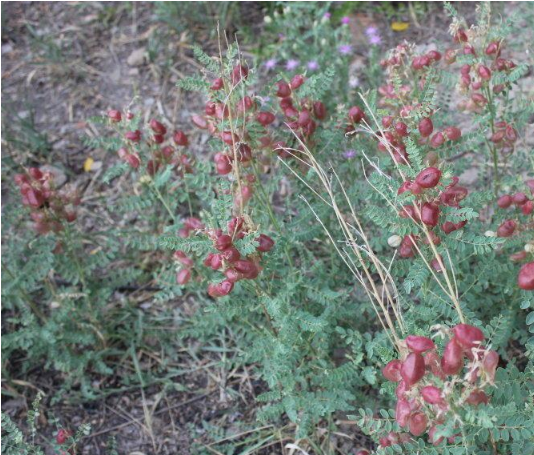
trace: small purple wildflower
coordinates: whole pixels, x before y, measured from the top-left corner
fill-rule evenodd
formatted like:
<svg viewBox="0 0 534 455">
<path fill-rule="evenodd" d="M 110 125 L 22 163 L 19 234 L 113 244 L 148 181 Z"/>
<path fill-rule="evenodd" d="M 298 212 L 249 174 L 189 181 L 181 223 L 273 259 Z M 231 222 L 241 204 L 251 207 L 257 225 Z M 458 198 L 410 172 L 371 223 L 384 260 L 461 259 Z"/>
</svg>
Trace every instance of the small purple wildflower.
<svg viewBox="0 0 534 455">
<path fill-rule="evenodd" d="M 323 18 L 328 19 L 330 19 L 331 15 L 331 13 L 330 12 L 326 12 L 325 14 L 324 12 Z"/>
<path fill-rule="evenodd" d="M 346 159 L 350 159 L 355 157 L 356 155 L 356 151 L 354 150 L 348 150 L 344 152 L 343 155 Z"/>
<path fill-rule="evenodd" d="M 275 68 L 277 64 L 277 60 L 275 59 L 270 59 L 266 61 L 265 61 L 263 65 L 267 70 L 271 70 Z"/>
<path fill-rule="evenodd" d="M 345 16 L 341 18 L 341 23 L 345 25 L 349 24 L 350 22 L 350 18 L 347 16 Z"/>
<path fill-rule="evenodd" d="M 290 59 L 286 62 L 285 68 L 287 69 L 285 70 L 291 71 L 295 70 L 299 65 L 299 61 L 298 60 Z"/>
<path fill-rule="evenodd" d="M 365 33 L 368 37 L 371 37 L 375 35 L 378 35 L 378 30 L 377 28 L 373 26 L 370 26 L 366 28 Z"/>
<path fill-rule="evenodd" d="M 356 77 L 351 77 L 349 80 L 349 86 L 352 88 L 358 87 L 359 85 L 359 79 Z"/>
<path fill-rule="evenodd" d="M 369 43 L 373 45 L 377 45 L 381 44 L 381 37 L 378 35 L 371 35 L 373 36 L 369 36 Z"/>
<path fill-rule="evenodd" d="M 319 66 L 318 62 L 314 60 L 312 60 L 308 62 L 306 66 L 307 66 L 307 69 L 311 71 L 315 71 L 318 70 Z"/>
<path fill-rule="evenodd" d="M 352 46 L 350 45 L 340 45 L 338 48 L 338 52 L 341 54 L 346 55 L 350 54 L 352 51 Z"/>
</svg>

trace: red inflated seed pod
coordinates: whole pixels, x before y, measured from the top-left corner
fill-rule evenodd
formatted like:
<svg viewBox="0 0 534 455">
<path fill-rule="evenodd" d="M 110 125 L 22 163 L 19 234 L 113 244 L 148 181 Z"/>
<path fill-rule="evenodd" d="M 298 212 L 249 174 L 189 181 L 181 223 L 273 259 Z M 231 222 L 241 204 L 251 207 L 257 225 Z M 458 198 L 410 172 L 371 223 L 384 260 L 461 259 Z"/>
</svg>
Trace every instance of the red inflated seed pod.
<svg viewBox="0 0 534 455">
<path fill-rule="evenodd" d="M 425 372 L 425 368 L 424 359 L 422 355 L 418 353 L 412 352 L 406 358 L 403 362 L 401 368 L 400 373 L 403 380 L 405 381 L 406 385 L 410 386 L 416 383 L 423 377 Z"/>
</svg>

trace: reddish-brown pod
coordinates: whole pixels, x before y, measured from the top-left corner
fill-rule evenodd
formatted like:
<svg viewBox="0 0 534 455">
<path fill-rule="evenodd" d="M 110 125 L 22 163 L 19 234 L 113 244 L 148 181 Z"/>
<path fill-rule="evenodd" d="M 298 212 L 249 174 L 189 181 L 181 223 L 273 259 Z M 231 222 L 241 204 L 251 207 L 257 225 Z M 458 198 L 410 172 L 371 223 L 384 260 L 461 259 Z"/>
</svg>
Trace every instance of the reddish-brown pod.
<svg viewBox="0 0 534 455">
<path fill-rule="evenodd" d="M 235 85 L 241 81 L 242 79 L 246 79 L 248 77 L 249 71 L 247 67 L 243 65 L 237 65 L 233 68 L 231 76 L 232 80 L 232 84 Z"/>
<path fill-rule="evenodd" d="M 505 136 L 507 140 L 511 142 L 515 142 L 517 139 L 517 132 L 511 125 L 507 125 L 505 131 Z"/>
<path fill-rule="evenodd" d="M 441 60 L 441 56 L 442 57 L 440 52 L 436 50 L 432 50 L 428 52 L 427 55 L 431 60 L 437 61 Z"/>
<path fill-rule="evenodd" d="M 189 144 L 188 139 L 186 135 L 183 131 L 176 131 L 173 135 L 173 140 L 176 145 L 182 146 L 186 146 Z"/>
<path fill-rule="evenodd" d="M 410 388 L 405 382 L 404 380 L 401 380 L 398 384 L 396 388 L 395 393 L 397 398 L 400 399 L 404 398 L 406 393 Z"/>
<path fill-rule="evenodd" d="M 154 132 L 155 133 L 159 135 L 165 135 L 167 131 L 166 127 L 161 123 L 158 121 L 154 119 L 152 119 L 149 124 L 150 127 Z"/>
<path fill-rule="evenodd" d="M 218 174 L 221 175 L 225 175 L 229 174 L 232 170 L 232 166 L 230 158 L 226 155 L 222 153 L 219 152 L 214 156 L 214 160 L 216 164 L 216 169 Z"/>
<path fill-rule="evenodd" d="M 326 117 L 326 109 L 323 103 L 319 101 L 317 101 L 313 103 L 313 111 L 314 115 L 317 119 L 322 120 Z"/>
<path fill-rule="evenodd" d="M 497 205 L 501 208 L 507 208 L 511 206 L 513 202 L 512 197 L 509 195 L 504 195 L 500 197 L 499 197 L 497 201 Z"/>
<path fill-rule="evenodd" d="M 297 89 L 304 83 L 305 79 L 303 75 L 295 75 L 292 79 L 290 83 L 290 85 L 291 89 L 295 90 Z"/>
<path fill-rule="evenodd" d="M 399 360 L 392 360 L 382 369 L 382 373 L 385 378 L 389 381 L 394 382 L 399 382 L 401 379 L 400 370 L 403 363 Z"/>
<path fill-rule="evenodd" d="M 230 282 L 234 283 L 238 281 L 243 278 L 243 275 L 234 269 L 230 269 L 232 268 L 228 269 L 224 272 L 225 276 Z"/>
<path fill-rule="evenodd" d="M 421 221 L 426 225 L 431 227 L 435 227 L 438 223 L 440 210 L 438 205 L 432 203 L 426 202 L 428 203 L 424 203 L 421 209 Z"/>
<path fill-rule="evenodd" d="M 264 234 L 260 234 L 260 235 L 256 240 L 259 245 L 256 249 L 261 252 L 269 252 L 274 246 L 275 242 L 268 236 Z"/>
<path fill-rule="evenodd" d="M 467 324 L 458 324 L 453 328 L 453 332 L 456 340 L 459 345 L 465 350 L 469 350 L 475 347 L 479 347 L 484 340 L 484 335 L 482 331 L 478 328 Z"/>
<path fill-rule="evenodd" d="M 483 65 L 480 65 L 478 68 L 478 74 L 482 80 L 486 80 L 486 81 L 491 79 L 491 70 L 487 67 Z"/>
<path fill-rule="evenodd" d="M 476 406 L 483 403 L 486 404 L 490 401 L 484 391 L 477 389 L 478 390 L 473 390 L 469 395 L 466 400 L 466 403 Z"/>
<path fill-rule="evenodd" d="M 232 237 L 226 234 L 222 234 L 222 235 L 217 236 L 214 243 L 214 246 L 217 250 L 222 251 L 232 246 Z"/>
<path fill-rule="evenodd" d="M 305 109 L 304 108 L 301 112 L 300 110 L 298 117 L 297 122 L 299 126 L 303 127 L 307 126 L 310 122 L 311 121 L 311 117 L 309 111 Z"/>
<path fill-rule="evenodd" d="M 419 122 L 418 129 L 421 135 L 421 136 L 425 138 L 430 136 L 432 134 L 433 130 L 433 124 L 431 119 L 429 118 L 424 118 Z"/>
<path fill-rule="evenodd" d="M 259 112 L 256 118 L 259 123 L 263 126 L 266 126 L 274 122 L 275 118 L 274 114 L 270 112 Z"/>
<path fill-rule="evenodd" d="M 410 433 L 415 436 L 419 436 L 423 434 L 426 430 L 428 422 L 427 416 L 422 412 L 416 412 L 411 414 L 409 418 L 408 424 Z"/>
<path fill-rule="evenodd" d="M 221 252 L 221 257 L 225 260 L 230 263 L 233 263 L 239 260 L 241 256 L 239 252 L 235 247 L 231 246 Z"/>
<path fill-rule="evenodd" d="M 408 258 L 412 257 L 416 254 L 415 253 L 413 249 L 414 243 L 414 239 L 410 236 L 408 235 L 404 237 L 402 241 L 399 249 L 399 253 L 400 257 L 404 258 Z"/>
<path fill-rule="evenodd" d="M 193 114 L 191 118 L 192 123 L 197 127 L 201 129 L 207 129 L 208 127 L 208 123 L 205 118 L 197 114 Z"/>
<path fill-rule="evenodd" d="M 223 79 L 221 78 L 216 78 L 213 82 L 210 88 L 215 91 L 217 91 L 223 88 L 224 84 Z"/>
<path fill-rule="evenodd" d="M 534 202 L 530 200 L 526 202 L 521 206 L 521 210 L 524 215 L 530 215 L 534 210 Z"/>
<path fill-rule="evenodd" d="M 395 130 L 398 135 L 402 137 L 404 137 L 408 135 L 408 128 L 405 122 L 397 122 L 395 125 Z"/>
<path fill-rule="evenodd" d="M 224 131 L 221 133 L 221 137 L 222 141 L 228 145 L 232 145 L 235 143 L 239 142 L 239 137 L 237 134 L 230 131 Z"/>
<path fill-rule="evenodd" d="M 522 266 L 518 275 L 518 285 L 521 289 L 530 291 L 534 290 L 534 262 L 529 262 Z"/>
<path fill-rule="evenodd" d="M 515 221 L 513 220 L 505 220 L 497 229 L 497 236 L 505 238 L 513 235 L 515 231 L 517 225 Z"/>
<path fill-rule="evenodd" d="M 458 344 L 454 338 L 447 343 L 444 351 L 443 356 L 441 360 L 441 366 L 444 373 L 448 375 L 454 375 L 459 373 L 463 366 L 463 352 L 462 347 Z"/>
<path fill-rule="evenodd" d="M 448 140 L 453 141 L 459 140 L 462 134 L 460 129 L 456 127 L 448 127 L 444 129 L 445 136 L 446 135 Z"/>
<path fill-rule="evenodd" d="M 56 442 L 61 445 L 65 443 L 72 435 L 72 432 L 68 430 L 64 429 L 59 429 L 57 434 L 56 437 Z"/>
<path fill-rule="evenodd" d="M 283 81 L 280 81 L 276 83 L 276 84 L 278 88 L 276 95 L 277 97 L 284 98 L 289 97 L 291 94 L 291 90 L 290 85 Z"/>
<path fill-rule="evenodd" d="M 435 345 L 433 341 L 429 338 L 423 336 L 409 335 L 405 340 L 407 346 L 409 350 L 413 352 L 422 353 L 429 350 L 435 349 Z"/>
<path fill-rule="evenodd" d="M 443 133 L 441 132 L 437 132 L 439 133 L 434 134 L 431 139 L 430 142 L 430 146 L 434 148 L 439 148 L 445 141 L 445 137 Z"/>
<path fill-rule="evenodd" d="M 442 394 L 442 390 L 435 386 L 426 386 L 421 389 L 421 395 L 424 401 L 430 404 L 438 404 L 443 402 Z"/>
<path fill-rule="evenodd" d="M 439 256 L 441 260 L 441 264 L 440 261 L 436 258 L 432 259 L 431 263 L 430 264 L 433 270 L 437 272 L 438 273 L 442 273 L 443 271 L 442 264 L 444 264 L 443 260 L 441 257 L 441 255 L 439 255 Z"/>
<path fill-rule="evenodd" d="M 515 205 L 520 206 L 527 202 L 528 200 L 528 198 L 525 193 L 521 192 L 517 192 L 519 193 L 515 193 L 512 197 L 512 200 Z"/>
<path fill-rule="evenodd" d="M 487 55 L 491 55 L 496 53 L 498 52 L 499 44 L 496 42 L 490 42 L 486 48 L 485 52 Z"/>
<path fill-rule="evenodd" d="M 121 121 L 122 117 L 121 112 L 118 110 L 109 110 L 107 114 L 109 119 L 113 122 L 117 123 Z"/>
<path fill-rule="evenodd" d="M 124 136 L 127 140 L 129 140 L 133 142 L 139 142 L 141 139 L 141 131 L 137 130 L 133 131 L 127 131 Z"/>
<path fill-rule="evenodd" d="M 234 286 L 234 283 L 228 280 L 223 281 L 217 285 L 217 289 L 220 295 L 223 296 L 228 295 L 232 290 Z"/>
<path fill-rule="evenodd" d="M 188 283 L 190 281 L 191 277 L 191 273 L 189 269 L 182 269 L 177 273 L 176 280 L 179 285 L 184 285 Z"/>
<path fill-rule="evenodd" d="M 125 157 L 126 162 L 133 168 L 136 169 L 140 166 L 140 158 L 135 154 L 130 154 Z"/>
<path fill-rule="evenodd" d="M 422 170 L 416 177 L 415 182 L 421 187 L 426 189 L 435 187 L 439 183 L 442 173 L 438 168 L 434 167 L 429 167 Z"/>
<path fill-rule="evenodd" d="M 406 358 L 402 363 L 400 373 L 403 380 L 405 381 L 406 385 L 410 386 L 418 382 L 424 376 L 425 372 L 425 366 L 424 359 L 422 355 L 418 353 L 412 352 Z"/>
<path fill-rule="evenodd" d="M 520 251 L 515 253 L 514 253 L 509 256 L 510 261 L 515 262 L 522 262 L 527 256 L 527 252 L 525 251 Z"/>
<path fill-rule="evenodd" d="M 349 113 L 348 114 L 349 118 L 353 123 L 357 123 L 361 122 L 361 120 L 365 118 L 365 114 L 361 108 L 357 106 L 354 106 L 349 109 Z"/>
<path fill-rule="evenodd" d="M 408 418 L 412 411 L 412 407 L 407 399 L 402 398 L 397 401 L 396 408 L 395 418 L 400 427 L 405 427 L 408 422 Z"/>
<path fill-rule="evenodd" d="M 484 371 L 491 382 L 494 382 L 496 370 L 499 362 L 499 356 L 496 351 L 490 350 L 485 353 L 482 364 L 483 371 Z"/>
</svg>

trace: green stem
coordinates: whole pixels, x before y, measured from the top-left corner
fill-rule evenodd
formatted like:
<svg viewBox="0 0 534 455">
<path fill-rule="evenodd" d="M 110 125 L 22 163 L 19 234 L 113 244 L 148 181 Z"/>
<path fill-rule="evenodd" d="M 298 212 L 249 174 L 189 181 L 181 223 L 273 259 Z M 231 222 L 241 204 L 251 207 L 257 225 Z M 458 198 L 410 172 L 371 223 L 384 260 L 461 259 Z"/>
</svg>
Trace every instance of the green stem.
<svg viewBox="0 0 534 455">
<path fill-rule="evenodd" d="M 271 202 L 261 180 L 259 173 L 256 167 L 256 164 L 252 160 L 252 168 L 259 186 L 260 192 L 263 200 L 271 221 L 279 234 L 282 234 L 281 228 L 274 214 Z M 285 254 L 291 269 L 294 269 L 294 266 L 287 244 L 284 249 Z"/>
<path fill-rule="evenodd" d="M 192 203 L 191 201 L 189 185 L 188 186 L 187 179 L 185 174 L 184 172 L 184 177 L 183 179 L 186 191 L 187 200 L 188 204 L 189 214 L 192 218 L 193 215 Z"/>
<path fill-rule="evenodd" d="M 67 223 L 65 226 L 65 236 L 67 245 L 66 246 L 69 253 L 74 263 L 79 276 L 82 287 L 83 292 L 85 293 L 86 287 L 85 274 L 82 266 L 79 261 L 78 257 L 75 253 L 72 248 L 73 244 L 72 236 L 71 235 L 70 227 Z"/>
<path fill-rule="evenodd" d="M 174 224 L 176 222 L 176 218 L 171 209 L 163 197 L 163 196 L 155 184 L 152 181 L 151 186 L 151 187 L 156 195 L 167 211 L 169 215 L 172 219 Z"/>
<path fill-rule="evenodd" d="M 491 145 L 487 140 L 487 144 L 490 150 L 492 156 L 494 172 L 494 191 L 496 197 L 499 191 L 500 183 L 498 168 L 498 154 L 495 145 Z M 492 91 L 489 87 L 485 87 L 485 92 L 488 99 L 488 110 L 490 114 L 491 119 L 490 123 L 490 127 L 493 135 L 495 132 L 495 125 L 494 127 L 496 113 Z"/>
</svg>

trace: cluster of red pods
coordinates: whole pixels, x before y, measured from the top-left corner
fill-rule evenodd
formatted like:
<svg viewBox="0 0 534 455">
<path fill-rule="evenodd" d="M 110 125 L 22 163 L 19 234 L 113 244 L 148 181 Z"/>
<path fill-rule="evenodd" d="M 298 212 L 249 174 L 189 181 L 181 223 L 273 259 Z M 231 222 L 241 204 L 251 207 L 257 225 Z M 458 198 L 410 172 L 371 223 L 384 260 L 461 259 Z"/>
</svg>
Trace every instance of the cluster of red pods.
<svg viewBox="0 0 534 455">
<path fill-rule="evenodd" d="M 189 143 L 187 136 L 183 131 L 175 131 L 172 137 L 173 146 L 170 143 L 164 144 L 167 140 L 167 129 L 159 120 L 152 119 L 149 123 L 149 127 L 152 133 L 151 139 L 147 141 L 152 156 L 146 161 L 146 168 L 149 175 L 153 176 L 163 167 L 172 164 L 180 175 L 193 172 L 190 157 L 182 150 L 177 147 L 187 147 Z M 142 133 L 139 129 L 134 131 L 127 131 L 124 133 L 125 145 L 117 151 L 120 158 L 134 169 L 138 169 L 142 163 L 142 158 L 137 148 L 142 139 Z M 112 124 L 118 124 L 122 122 L 122 115 L 120 110 L 110 110 L 108 113 L 108 118 Z M 126 115 L 128 120 L 134 119 L 134 115 L 129 111 Z"/>
<path fill-rule="evenodd" d="M 461 49 L 448 49 L 445 54 L 445 62 L 451 64 L 455 62 L 458 55 L 472 55 L 475 62 L 471 64 L 466 63 L 461 66 L 460 71 L 460 78 L 459 82 L 461 90 L 469 95 L 468 99 L 460 103 L 459 107 L 463 110 L 475 112 L 479 112 L 489 101 L 487 97 L 487 89 L 491 90 L 494 94 L 499 94 L 506 88 L 505 84 L 491 84 L 494 72 L 508 72 L 514 69 L 516 66 L 514 62 L 510 60 L 506 60 L 501 57 L 503 45 L 503 41 L 491 41 L 487 46 L 477 49 L 473 45 L 484 40 L 470 39 L 469 33 L 460 28 L 455 35 L 455 42 L 461 44 Z"/>
<path fill-rule="evenodd" d="M 408 180 L 402 183 L 398 190 L 398 195 L 409 192 L 416 196 L 417 203 L 404 205 L 399 213 L 399 217 L 412 219 L 416 223 L 422 223 L 429 228 L 429 235 L 434 245 L 439 245 L 441 241 L 440 237 L 432 230 L 438 226 L 441 211 L 440 206 L 459 207 L 460 202 L 467 196 L 468 190 L 464 187 L 458 186 L 458 177 L 453 177 L 452 182 L 437 192 L 430 193 L 426 191 L 435 188 L 440 184 L 442 173 L 437 167 L 427 167 L 420 172 L 413 181 Z M 400 258 L 410 258 L 415 255 L 414 244 L 419 238 L 413 235 L 404 236 L 399 251 Z M 446 221 L 441 226 L 442 233 L 448 234 L 464 227 L 467 221 L 463 220 L 457 223 Z M 439 262 L 435 258 L 431 264 L 437 271 L 441 271 Z M 429 244 L 429 239 L 424 237 L 423 242 Z"/>
<path fill-rule="evenodd" d="M 220 175 L 232 174 L 237 162 L 241 168 L 250 168 L 253 157 L 251 146 L 247 143 L 248 139 L 246 131 L 240 135 L 236 131 L 226 130 L 228 122 L 246 126 L 249 121 L 253 119 L 257 110 L 257 103 L 253 98 L 247 95 L 235 102 L 231 100 L 229 105 L 219 100 L 218 92 L 225 88 L 224 78 L 217 78 L 211 85 L 211 98 L 205 105 L 204 115 L 194 114 L 191 122 L 198 128 L 208 130 L 212 136 L 219 138 L 224 145 L 224 149 L 213 156 L 216 172 Z M 255 176 L 243 173 L 239 175 L 240 181 L 234 199 L 235 208 L 242 208 L 253 197 Z M 233 69 L 228 83 L 234 86 L 248 78 L 249 72 L 247 67 L 243 65 L 236 65 Z M 272 121 L 267 113 L 259 113 L 257 117 L 267 124 Z"/>
<path fill-rule="evenodd" d="M 69 439 L 73 436 L 73 434 L 70 430 L 61 428 L 62 429 L 59 429 L 56 435 L 56 443 L 62 446 L 69 443 Z M 63 450 L 58 453 L 61 455 L 65 455 L 70 454 L 68 455 L 74 454 L 74 448 L 70 448 L 67 452 L 63 451 Z"/>
<path fill-rule="evenodd" d="M 317 127 L 317 121 L 325 120 L 326 114 L 326 109 L 324 105 L 321 101 L 313 101 L 306 98 L 298 98 L 295 93 L 303 84 L 305 81 L 304 75 L 295 75 L 290 82 L 280 81 L 276 83 L 277 90 L 275 94 L 280 100 L 279 105 L 281 110 L 286 118 L 288 127 L 299 136 L 304 143 L 309 143 Z M 285 156 L 284 152 L 280 152 L 281 156 Z"/>
<path fill-rule="evenodd" d="M 429 441 L 435 445 L 439 444 L 444 438 L 436 436 L 437 427 L 446 421 L 449 413 L 454 409 L 465 404 L 477 406 L 482 403 L 488 403 L 489 399 L 483 389 L 494 382 L 495 374 L 499 361 L 498 353 L 483 347 L 484 336 L 481 330 L 471 325 L 459 324 L 449 331 L 450 337 L 440 358 L 432 339 L 422 336 L 409 335 L 405 340 L 408 353 L 403 360 L 392 360 L 383 369 L 383 375 L 387 380 L 397 383 L 396 394 L 397 399 L 396 410 L 396 422 L 403 428 L 407 429 L 410 434 L 416 437 L 428 433 Z M 391 433 L 379 440 L 382 447 L 404 442 L 410 438 L 408 434 Z"/>
<path fill-rule="evenodd" d="M 524 215 L 530 216 L 534 211 L 534 201 L 523 192 L 517 192 L 513 194 L 505 194 L 498 198 L 497 205 L 502 209 L 506 209 L 513 207 Z M 523 222 L 523 221 L 509 218 L 503 221 L 497 229 L 496 233 L 498 237 L 508 238 L 519 234 L 527 230 L 531 231 L 534 227 L 532 220 Z M 531 261 L 524 264 L 519 271 L 517 283 L 521 289 L 530 291 L 534 290 L 534 262 Z M 515 253 L 510 256 L 511 262 L 522 262 L 528 259 L 528 257 L 534 253 L 534 247 L 530 243 L 526 245 L 525 249 Z M 525 182 L 529 189 L 534 196 L 534 179 L 530 179 Z"/>
<path fill-rule="evenodd" d="M 51 231 L 58 233 L 63 230 L 62 220 L 70 223 L 75 221 L 77 217 L 74 207 L 80 204 L 80 197 L 75 193 L 61 192 L 56 190 L 54 186 L 53 175 L 49 172 L 43 172 L 39 169 L 34 167 L 28 169 L 27 173 L 15 175 L 14 180 L 19 188 L 22 199 L 22 204 L 30 208 L 35 230 L 38 234 L 43 235 Z"/>
<path fill-rule="evenodd" d="M 235 282 L 246 279 L 255 279 L 263 269 L 260 264 L 261 254 L 269 252 L 274 246 L 274 242 L 268 235 L 260 234 L 255 240 L 257 245 L 255 254 L 244 257 L 236 247 L 234 243 L 236 239 L 242 239 L 249 231 L 243 218 L 235 217 L 228 224 L 226 233 L 219 229 L 208 232 L 214 248 L 217 252 L 208 254 L 203 262 L 206 267 L 221 271 L 226 278 L 218 283 L 212 283 L 208 285 L 208 294 L 215 298 L 228 295 L 232 291 Z M 177 282 L 181 285 L 187 284 L 191 278 L 191 271 L 195 263 L 181 250 L 174 252 L 174 257 L 183 267 L 177 274 Z M 182 236 L 188 236 L 192 230 L 204 230 L 204 225 L 196 218 L 190 218 L 185 221 L 185 226 L 180 234 Z"/>
<path fill-rule="evenodd" d="M 204 260 L 204 265 L 215 270 L 219 270 L 224 273 L 225 279 L 217 284 L 212 283 L 208 285 L 208 294 L 215 298 L 227 295 L 232 291 L 235 282 L 245 279 L 253 280 L 258 276 L 262 269 L 260 264 L 261 254 L 269 252 L 274 246 L 274 241 L 268 236 L 264 234 L 260 234 L 256 241 L 259 245 L 256 247 L 257 253 L 243 258 L 238 250 L 234 245 L 235 239 L 240 239 L 244 237 L 248 230 L 243 219 L 236 217 L 231 220 L 228 224 L 226 234 L 221 230 L 216 230 L 210 234 L 213 241 L 213 245 L 218 253 L 209 253 Z"/>
<path fill-rule="evenodd" d="M 504 121 L 500 121 L 495 123 L 494 127 L 494 131 L 489 140 L 496 145 L 503 155 L 508 155 L 512 153 L 514 149 L 514 145 L 518 138 L 517 132 L 513 126 Z"/>
<path fill-rule="evenodd" d="M 424 87 L 426 75 L 421 71 L 441 60 L 441 54 L 435 50 L 429 51 L 426 55 L 412 56 L 409 47 L 405 45 L 400 45 L 393 50 L 389 59 L 382 61 L 382 66 L 388 69 L 391 79 L 386 85 L 379 87 L 379 93 L 381 97 L 379 101 L 379 106 L 390 110 L 390 115 L 382 117 L 382 125 L 384 130 L 379 133 L 378 151 L 385 152 L 390 152 L 397 163 L 408 164 L 409 160 L 406 150 L 405 140 L 411 133 L 416 132 L 416 127 L 419 134 L 418 139 L 419 143 L 436 149 L 448 142 L 458 141 L 461 137 L 462 133 L 458 127 L 449 126 L 440 131 L 434 131 L 434 126 L 431 118 L 432 112 L 428 113 L 414 125 L 411 132 L 409 125 L 412 121 L 413 113 L 419 109 L 420 105 L 410 103 L 411 86 L 407 85 L 402 85 L 399 90 L 394 88 L 393 77 L 399 71 L 399 67 L 406 68 L 411 60 L 411 68 L 418 73 L 418 82 L 420 87 Z"/>
</svg>

